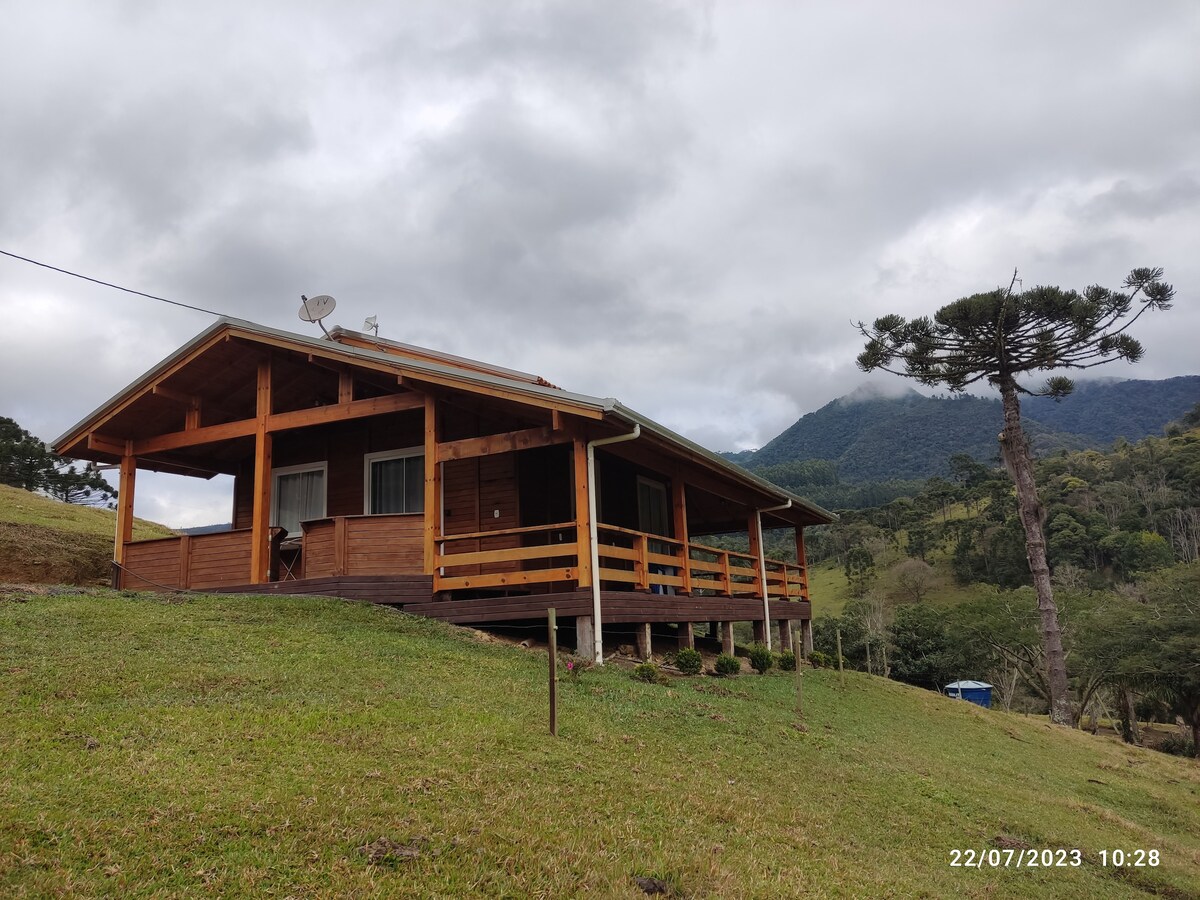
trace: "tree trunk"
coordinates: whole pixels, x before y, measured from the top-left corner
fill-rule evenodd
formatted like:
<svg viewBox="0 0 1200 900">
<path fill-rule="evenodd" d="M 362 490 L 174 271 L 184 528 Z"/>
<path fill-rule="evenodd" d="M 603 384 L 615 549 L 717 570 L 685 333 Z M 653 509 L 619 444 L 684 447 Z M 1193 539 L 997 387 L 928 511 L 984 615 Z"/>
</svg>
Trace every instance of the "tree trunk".
<svg viewBox="0 0 1200 900">
<path fill-rule="evenodd" d="M 1000 382 L 1005 427 L 1000 438 L 1001 456 L 1015 484 L 1020 516 L 1026 537 L 1027 556 L 1038 601 L 1050 704 L 1050 718 L 1056 724 L 1073 727 L 1075 720 L 1069 691 L 1061 633 L 1046 554 L 1046 544 L 1043 527 L 1043 510 L 1038 496 L 1027 439 L 1021 424 L 1019 398 L 1014 380 L 1009 375 Z"/>
</svg>

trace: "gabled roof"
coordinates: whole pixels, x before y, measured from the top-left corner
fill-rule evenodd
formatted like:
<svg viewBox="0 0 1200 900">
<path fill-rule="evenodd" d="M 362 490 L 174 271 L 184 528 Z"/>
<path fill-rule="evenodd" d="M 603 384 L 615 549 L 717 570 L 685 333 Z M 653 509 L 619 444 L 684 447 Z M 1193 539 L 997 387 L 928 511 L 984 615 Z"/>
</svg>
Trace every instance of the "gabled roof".
<svg viewBox="0 0 1200 900">
<path fill-rule="evenodd" d="M 786 520 L 801 518 L 808 524 L 834 521 L 836 516 L 813 503 L 763 479 L 613 399 L 573 393 L 554 386 L 538 376 L 338 328 L 327 339 L 301 335 L 230 317 L 222 317 L 60 436 L 52 445 L 56 452 L 69 456 L 77 443 L 106 420 L 151 390 L 154 385 L 193 355 L 220 339 L 232 337 L 309 353 L 345 363 L 396 372 L 413 378 L 467 391 L 501 392 L 509 399 L 607 421 L 616 426 L 637 427 L 711 470 L 766 496 L 772 506 L 787 504 L 798 515 L 774 514 Z"/>
</svg>

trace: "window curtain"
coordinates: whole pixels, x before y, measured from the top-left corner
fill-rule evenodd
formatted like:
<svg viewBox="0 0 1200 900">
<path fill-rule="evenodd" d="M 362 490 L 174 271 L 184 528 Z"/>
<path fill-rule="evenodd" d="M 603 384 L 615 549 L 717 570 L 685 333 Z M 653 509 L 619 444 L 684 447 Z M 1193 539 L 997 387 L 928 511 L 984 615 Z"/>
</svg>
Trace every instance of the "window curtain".
<svg viewBox="0 0 1200 900">
<path fill-rule="evenodd" d="M 300 532 L 300 523 L 305 520 L 317 518 L 324 514 L 324 471 L 313 471 L 293 473 L 278 476 L 276 485 L 277 493 L 277 520 L 275 524 L 285 528 L 291 536 L 298 536 Z"/>
<path fill-rule="evenodd" d="M 381 460 L 372 463 L 371 478 L 371 512 L 375 514 L 398 513 L 414 513 L 423 511 L 424 489 L 424 455 Z"/>
</svg>

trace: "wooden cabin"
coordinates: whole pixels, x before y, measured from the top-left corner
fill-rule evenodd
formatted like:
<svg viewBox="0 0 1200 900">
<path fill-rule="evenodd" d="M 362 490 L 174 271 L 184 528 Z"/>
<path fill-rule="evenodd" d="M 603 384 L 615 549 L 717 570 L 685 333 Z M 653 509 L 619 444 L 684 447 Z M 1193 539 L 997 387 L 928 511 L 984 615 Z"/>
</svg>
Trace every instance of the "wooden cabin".
<svg viewBox="0 0 1200 900">
<path fill-rule="evenodd" d="M 570 393 L 536 376 L 341 329 L 316 339 L 226 317 L 215 323 L 54 442 L 58 454 L 120 467 L 114 584 L 123 588 L 322 594 L 396 605 L 407 611 L 465 625 L 544 620 L 548 607 L 575 623 L 579 652 L 603 661 L 605 641 L 634 644 L 648 656 L 652 623 L 673 623 L 681 645 L 691 645 L 699 622 L 732 653 L 733 622 L 752 622 L 759 640 L 789 648 L 794 625 L 810 636 L 810 611 L 802 529 L 833 520 L 832 514 L 734 465 L 615 401 Z M 131 532 L 138 469 L 198 477 L 232 475 L 231 531 L 133 542 Z M 796 563 L 764 556 L 763 529 L 794 529 Z M 748 554 L 706 545 L 704 535 L 749 533 Z"/>
</svg>

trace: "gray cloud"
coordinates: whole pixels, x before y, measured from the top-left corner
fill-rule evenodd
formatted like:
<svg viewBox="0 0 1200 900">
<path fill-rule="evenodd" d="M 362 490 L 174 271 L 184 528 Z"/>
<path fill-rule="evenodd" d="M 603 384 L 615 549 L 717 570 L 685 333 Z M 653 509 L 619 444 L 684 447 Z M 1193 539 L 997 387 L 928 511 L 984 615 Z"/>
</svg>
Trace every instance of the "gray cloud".
<svg viewBox="0 0 1200 900">
<path fill-rule="evenodd" d="M 1200 281 L 1194 250 L 1200 177 L 1200 8 L 1181 0 L 1146 10 L 1111 1 L 1079 9 L 1028 2 L 933 6 L 920 15 L 888 2 L 849 5 L 535 2 L 516 6 L 467 1 L 360 5 L 350 15 L 317 3 L 14 7 L 0 36 L 0 79 L 22 87 L 1 97 L 0 247 L 131 286 L 285 328 L 311 329 L 294 318 L 301 293 L 334 293 L 344 326 L 376 313 L 386 335 L 541 373 L 568 388 L 616 397 L 712 447 L 759 446 L 800 415 L 872 381 L 853 368 L 860 341 L 850 322 L 892 310 L 911 317 L 1002 281 L 1018 266 L 1030 283 L 1116 284 L 1133 265 L 1162 265 L 1181 289 L 1177 309 L 1136 326 L 1148 352 L 1139 367 L 1101 373 L 1154 378 L 1196 371 L 1190 336 L 1200 329 L 1200 309 L 1186 299 Z M 0 303 L 11 323 L 0 344 L 0 411 L 51 438 L 209 322 L 208 318 L 0 260 Z M 190 503 L 164 483 L 146 503 Z"/>
</svg>

